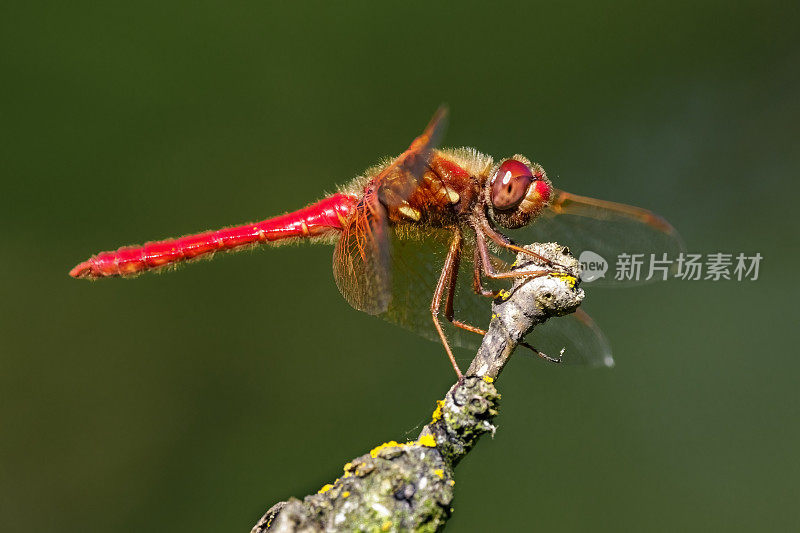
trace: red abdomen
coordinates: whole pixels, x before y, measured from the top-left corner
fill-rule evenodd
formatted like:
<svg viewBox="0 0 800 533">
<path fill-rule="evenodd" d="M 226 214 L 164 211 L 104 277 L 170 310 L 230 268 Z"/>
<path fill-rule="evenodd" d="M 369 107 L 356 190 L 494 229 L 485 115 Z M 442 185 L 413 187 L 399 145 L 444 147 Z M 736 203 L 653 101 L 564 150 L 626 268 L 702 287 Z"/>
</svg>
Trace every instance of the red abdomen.
<svg viewBox="0 0 800 533">
<path fill-rule="evenodd" d="M 202 257 L 217 251 L 239 249 L 253 244 L 274 242 L 294 238 L 312 238 L 325 236 L 342 229 L 358 200 L 355 196 L 338 193 L 297 211 L 255 223 L 150 243 L 137 247 L 124 247 L 114 251 L 102 252 L 79 264 L 70 271 L 70 275 L 76 278 L 96 278 L 135 275 L 143 271 L 160 268 L 182 261 Z"/>
</svg>

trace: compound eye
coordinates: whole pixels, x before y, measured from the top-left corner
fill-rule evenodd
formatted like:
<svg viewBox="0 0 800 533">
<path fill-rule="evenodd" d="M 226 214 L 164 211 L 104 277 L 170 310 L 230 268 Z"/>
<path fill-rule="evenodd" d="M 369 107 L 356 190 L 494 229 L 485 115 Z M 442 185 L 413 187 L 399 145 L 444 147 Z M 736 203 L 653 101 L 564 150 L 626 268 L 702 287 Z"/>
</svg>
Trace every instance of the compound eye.
<svg viewBox="0 0 800 533">
<path fill-rule="evenodd" d="M 509 159 L 502 163 L 493 177 L 491 181 L 491 201 L 494 207 L 499 210 L 508 210 L 516 208 L 526 196 L 529 187 L 534 178 L 531 169 L 525 164 L 517 160 Z"/>
</svg>

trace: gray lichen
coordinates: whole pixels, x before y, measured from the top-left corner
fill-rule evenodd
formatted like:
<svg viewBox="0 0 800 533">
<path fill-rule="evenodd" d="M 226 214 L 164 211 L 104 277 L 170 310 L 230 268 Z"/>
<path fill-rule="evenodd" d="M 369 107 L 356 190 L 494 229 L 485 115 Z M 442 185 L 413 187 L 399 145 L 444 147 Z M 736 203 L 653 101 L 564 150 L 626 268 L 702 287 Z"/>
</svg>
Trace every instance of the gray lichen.
<svg viewBox="0 0 800 533">
<path fill-rule="evenodd" d="M 454 385 L 437 405 L 431 420 L 422 430 L 417 440 L 407 443 L 387 442 L 346 464 L 342 476 L 313 495 L 276 504 L 254 526 L 251 533 L 274 532 L 360 531 L 436 531 L 442 528 L 450 516 L 455 484 L 454 467 L 474 446 L 481 435 L 496 431 L 492 421 L 497 414 L 500 396 L 494 384 L 515 347 L 532 328 L 550 318 L 574 311 L 583 299 L 583 292 L 579 287 L 579 266 L 567 249 L 554 243 L 530 245 L 526 248 L 565 268 L 554 268 L 555 273 L 533 278 L 521 278 L 514 282 L 510 291 L 504 292 L 495 299 L 491 324 L 482 344 L 464 379 Z M 514 270 L 538 270 L 543 267 L 528 255 L 519 254 Z"/>
</svg>

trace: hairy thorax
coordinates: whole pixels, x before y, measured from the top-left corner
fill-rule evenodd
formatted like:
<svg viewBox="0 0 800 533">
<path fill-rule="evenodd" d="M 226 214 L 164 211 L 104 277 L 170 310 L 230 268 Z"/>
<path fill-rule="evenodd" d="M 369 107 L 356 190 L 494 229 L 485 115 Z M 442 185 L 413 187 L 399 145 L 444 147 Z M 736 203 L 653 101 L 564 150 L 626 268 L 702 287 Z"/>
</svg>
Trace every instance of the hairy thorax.
<svg viewBox="0 0 800 533">
<path fill-rule="evenodd" d="M 413 223 L 437 227 L 445 227 L 458 224 L 461 217 L 470 212 L 478 199 L 486 178 L 485 170 L 489 165 L 475 165 L 475 152 L 460 151 L 436 151 L 429 161 L 421 178 L 413 183 L 413 190 L 398 188 L 398 184 L 408 184 L 411 180 L 394 180 L 391 175 L 379 183 L 369 183 L 377 188 L 378 197 L 386 208 L 388 217 L 391 223 L 398 224 Z"/>
</svg>

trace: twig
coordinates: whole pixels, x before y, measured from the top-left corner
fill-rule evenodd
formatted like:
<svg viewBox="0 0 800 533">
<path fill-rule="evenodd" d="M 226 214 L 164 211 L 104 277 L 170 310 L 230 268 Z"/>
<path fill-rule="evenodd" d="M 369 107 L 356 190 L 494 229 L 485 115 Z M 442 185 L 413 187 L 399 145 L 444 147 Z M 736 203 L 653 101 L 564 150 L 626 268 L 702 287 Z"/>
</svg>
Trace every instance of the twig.
<svg viewBox="0 0 800 533">
<path fill-rule="evenodd" d="M 393 441 L 381 445 L 345 465 L 343 476 L 301 501 L 295 498 L 276 504 L 254 526 L 251 533 L 273 532 L 352 531 L 393 531 L 402 530 L 435 531 L 443 527 L 452 512 L 454 467 L 472 448 L 482 434 L 496 431 L 492 421 L 496 415 L 500 396 L 493 383 L 504 367 L 517 344 L 537 325 L 550 318 L 573 312 L 583 299 L 583 291 L 578 287 L 579 265 L 566 248 L 553 243 L 531 245 L 526 248 L 565 268 L 563 272 L 515 281 L 510 291 L 503 291 L 492 305 L 492 320 L 484 340 L 463 381 L 455 384 L 437 405 L 431 420 L 422 430 L 417 440 L 401 444 Z M 519 254 L 514 270 L 538 270 L 543 267 L 527 255 Z"/>
</svg>

